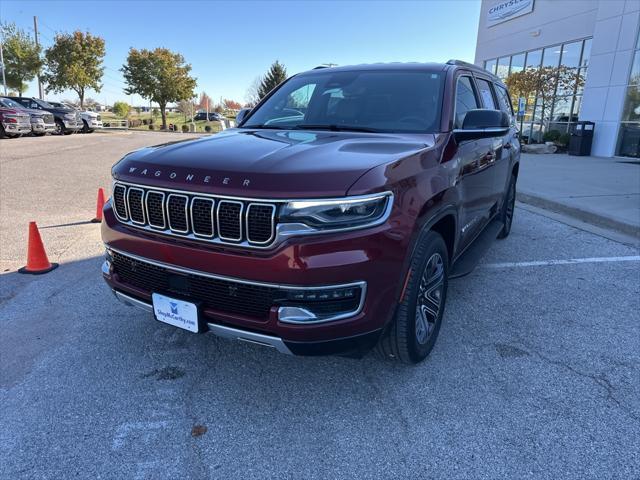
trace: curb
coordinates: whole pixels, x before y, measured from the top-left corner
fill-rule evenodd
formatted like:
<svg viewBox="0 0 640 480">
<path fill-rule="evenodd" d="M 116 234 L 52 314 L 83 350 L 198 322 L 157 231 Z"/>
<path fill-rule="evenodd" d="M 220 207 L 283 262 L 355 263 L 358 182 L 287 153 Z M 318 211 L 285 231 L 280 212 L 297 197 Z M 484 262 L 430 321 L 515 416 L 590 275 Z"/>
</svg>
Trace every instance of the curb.
<svg viewBox="0 0 640 480">
<path fill-rule="evenodd" d="M 562 203 L 526 193 L 517 192 L 517 200 L 540 208 L 564 214 L 585 222 L 607 229 L 613 230 L 635 238 L 640 238 L 640 226 L 630 224 L 588 211 L 567 205 Z"/>
</svg>

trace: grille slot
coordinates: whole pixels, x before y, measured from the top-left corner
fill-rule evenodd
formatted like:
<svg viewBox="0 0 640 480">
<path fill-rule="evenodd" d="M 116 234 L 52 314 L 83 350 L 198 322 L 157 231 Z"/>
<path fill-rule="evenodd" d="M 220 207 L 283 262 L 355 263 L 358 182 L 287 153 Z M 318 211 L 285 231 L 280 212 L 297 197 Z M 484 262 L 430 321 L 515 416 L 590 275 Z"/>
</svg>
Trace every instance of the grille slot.
<svg viewBox="0 0 640 480">
<path fill-rule="evenodd" d="M 166 228 L 166 224 L 164 210 L 164 201 L 165 197 L 164 193 L 155 191 L 147 191 L 146 198 L 147 217 L 148 219 L 149 225 L 155 228 L 164 229 Z"/>
<path fill-rule="evenodd" d="M 237 242 L 242 240 L 242 220 L 241 220 L 243 208 L 244 206 L 242 202 L 226 200 L 221 200 L 218 204 L 217 214 L 218 230 L 218 234 L 221 239 L 229 241 Z"/>
<path fill-rule="evenodd" d="M 144 193 L 142 189 L 130 187 L 127 192 L 128 208 L 130 215 L 131 221 L 138 224 L 145 225 L 145 216 L 143 203 Z"/>
<path fill-rule="evenodd" d="M 174 232 L 183 233 L 188 233 L 188 221 L 187 217 L 188 203 L 188 198 L 186 195 L 170 194 L 167 201 L 167 208 L 169 228 Z"/>
<path fill-rule="evenodd" d="M 128 218 L 125 195 L 126 197 L 126 187 L 120 185 L 116 185 L 113 190 L 113 203 L 115 212 L 118 217 L 123 220 L 127 220 Z"/>
<path fill-rule="evenodd" d="M 259 244 L 269 243 L 272 239 L 274 235 L 274 219 L 276 207 L 271 204 L 250 203 L 247 210 L 246 225 L 247 239 L 251 242 Z"/>
<path fill-rule="evenodd" d="M 203 193 L 196 194 L 160 188 L 152 188 L 119 182 L 115 182 L 113 186 L 112 206 L 118 221 L 129 225 L 167 235 L 175 235 L 218 244 L 229 244 L 246 247 L 266 248 L 273 243 L 276 235 L 277 200 L 272 203 L 255 201 L 249 199 L 228 197 L 221 198 Z"/>
<path fill-rule="evenodd" d="M 211 199 L 197 197 L 192 199 L 191 208 L 191 219 L 194 235 L 212 238 L 214 233 L 214 201 Z"/>
</svg>

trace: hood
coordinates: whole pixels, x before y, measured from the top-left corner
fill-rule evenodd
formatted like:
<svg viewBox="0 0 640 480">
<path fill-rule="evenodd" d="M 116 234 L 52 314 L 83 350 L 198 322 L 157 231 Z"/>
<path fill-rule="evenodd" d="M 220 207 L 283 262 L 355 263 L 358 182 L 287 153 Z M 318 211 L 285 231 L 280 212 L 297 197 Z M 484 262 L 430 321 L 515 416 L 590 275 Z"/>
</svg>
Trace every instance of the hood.
<svg viewBox="0 0 640 480">
<path fill-rule="evenodd" d="M 231 129 L 222 133 L 196 140 L 178 142 L 140 149 L 127 155 L 113 167 L 114 178 L 124 181 L 161 187 L 235 196 L 272 198 L 327 197 L 345 195 L 351 185 L 371 168 L 403 158 L 433 146 L 434 135 L 421 135 L 364 134 L 345 132 Z"/>
</svg>

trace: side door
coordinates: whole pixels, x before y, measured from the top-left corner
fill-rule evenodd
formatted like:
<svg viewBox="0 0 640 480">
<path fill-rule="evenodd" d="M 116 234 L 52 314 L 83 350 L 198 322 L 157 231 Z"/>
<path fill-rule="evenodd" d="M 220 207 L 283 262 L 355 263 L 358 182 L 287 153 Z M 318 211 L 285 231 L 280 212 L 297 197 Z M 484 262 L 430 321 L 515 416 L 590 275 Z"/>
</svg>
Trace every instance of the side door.
<svg viewBox="0 0 640 480">
<path fill-rule="evenodd" d="M 494 89 L 498 102 L 499 108 L 509 116 L 510 120 L 510 129 L 506 136 L 503 138 L 501 155 L 497 158 L 497 169 L 496 180 L 498 195 L 501 195 L 500 204 L 504 198 L 511 175 L 512 166 L 520 151 L 520 145 L 518 137 L 518 132 L 512 106 L 509 95 L 505 87 L 499 84 L 493 83 Z"/>
<path fill-rule="evenodd" d="M 467 140 L 459 143 L 457 153 L 459 165 L 458 183 L 461 205 L 459 213 L 460 237 L 460 246 L 464 249 L 475 237 L 488 221 L 491 204 L 490 199 L 493 188 L 491 174 L 485 167 L 486 160 L 483 158 L 487 152 L 483 145 L 484 140 Z M 473 78 L 470 74 L 462 73 L 456 81 L 454 115 L 454 129 L 461 129 L 467 112 L 482 107 Z"/>
<path fill-rule="evenodd" d="M 499 188 L 499 181 L 498 177 L 502 178 L 508 166 L 508 151 L 506 154 L 506 162 L 504 158 L 505 149 L 503 147 L 505 139 L 501 136 L 479 139 L 479 146 L 481 153 L 481 168 L 486 171 L 490 179 L 491 185 L 490 198 L 486 199 L 489 209 L 493 209 L 492 213 L 497 213 L 502 197 L 502 189 Z M 479 95 L 482 101 L 482 109 L 499 110 L 497 99 L 494 94 L 491 82 L 483 78 L 475 77 Z"/>
</svg>

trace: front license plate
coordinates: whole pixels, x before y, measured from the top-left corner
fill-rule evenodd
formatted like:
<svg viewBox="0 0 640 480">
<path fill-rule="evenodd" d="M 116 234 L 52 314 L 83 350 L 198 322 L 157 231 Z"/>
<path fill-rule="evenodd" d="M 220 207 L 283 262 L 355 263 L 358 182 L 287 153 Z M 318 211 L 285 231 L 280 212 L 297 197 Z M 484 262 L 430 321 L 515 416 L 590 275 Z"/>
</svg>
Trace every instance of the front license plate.
<svg viewBox="0 0 640 480">
<path fill-rule="evenodd" d="M 172 298 L 155 293 L 153 293 L 152 298 L 154 313 L 157 320 L 195 333 L 199 332 L 198 323 L 198 310 L 195 304 Z"/>
</svg>

